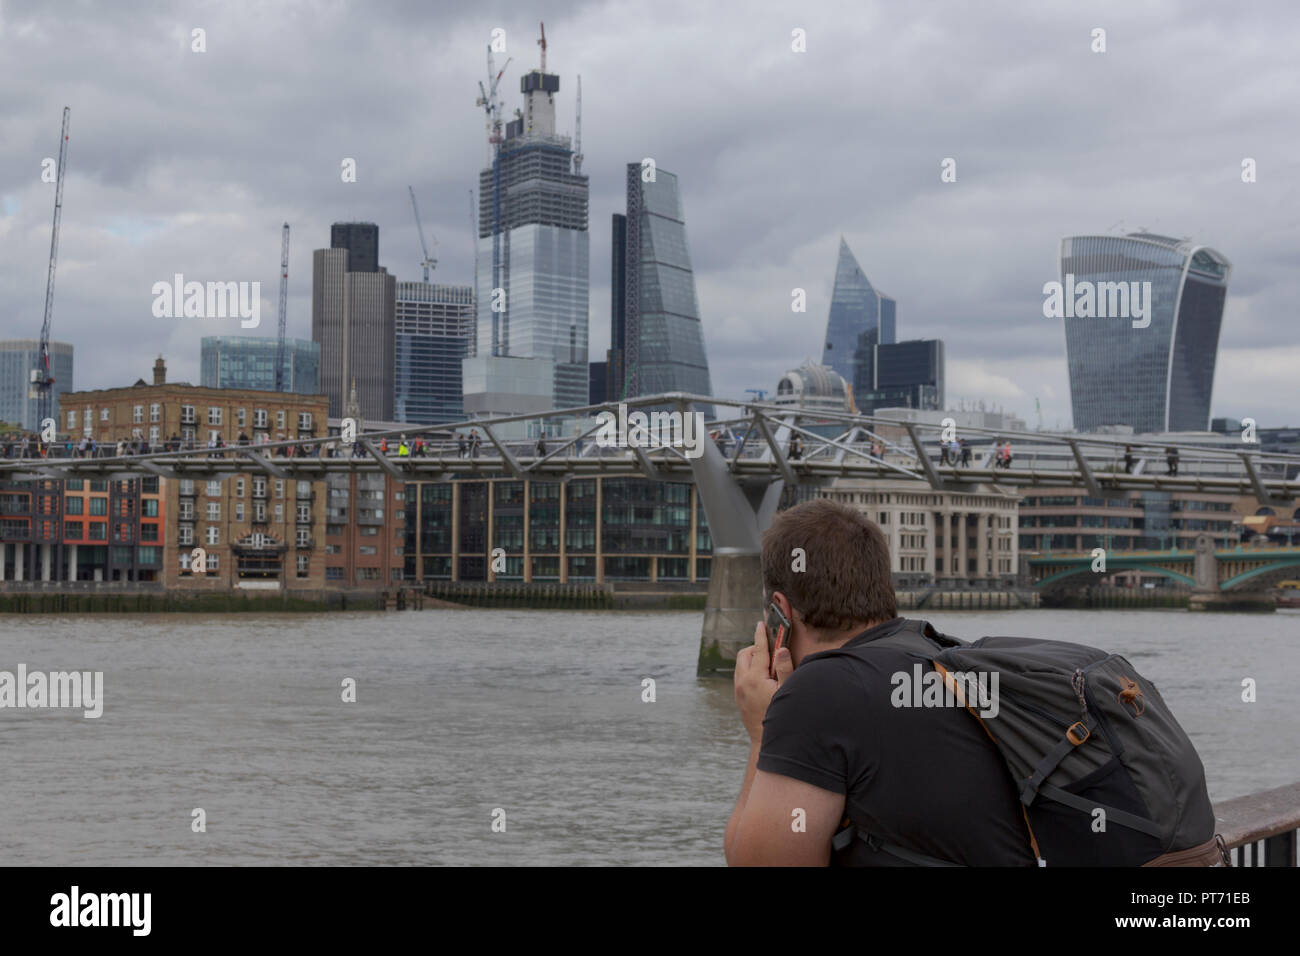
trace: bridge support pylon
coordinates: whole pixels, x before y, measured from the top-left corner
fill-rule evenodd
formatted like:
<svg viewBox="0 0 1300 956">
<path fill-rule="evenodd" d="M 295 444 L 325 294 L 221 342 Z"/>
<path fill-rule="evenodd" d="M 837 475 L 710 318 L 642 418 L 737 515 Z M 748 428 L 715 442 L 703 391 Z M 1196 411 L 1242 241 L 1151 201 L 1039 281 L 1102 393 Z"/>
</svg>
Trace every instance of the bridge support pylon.
<svg viewBox="0 0 1300 956">
<path fill-rule="evenodd" d="M 1209 535 L 1198 535 L 1195 546 L 1194 573 L 1195 585 L 1188 602 L 1188 610 L 1196 611 L 1250 610 L 1269 611 L 1276 609 L 1276 602 L 1270 595 L 1263 593 L 1234 591 L 1224 592 L 1219 585 L 1218 562 L 1213 541 Z"/>
<path fill-rule="evenodd" d="M 760 563 L 762 531 L 768 527 L 778 506 L 785 481 L 779 478 L 741 484 L 733 475 L 725 458 L 713 441 L 705 438 L 702 444 L 703 453 L 690 462 L 713 545 L 710 580 L 703 621 L 697 672 L 698 676 L 726 676 L 734 672 L 735 655 L 744 646 L 753 642 L 755 626 L 763 617 L 763 591 Z M 786 429 L 781 429 L 777 440 L 784 440 Z"/>
</svg>

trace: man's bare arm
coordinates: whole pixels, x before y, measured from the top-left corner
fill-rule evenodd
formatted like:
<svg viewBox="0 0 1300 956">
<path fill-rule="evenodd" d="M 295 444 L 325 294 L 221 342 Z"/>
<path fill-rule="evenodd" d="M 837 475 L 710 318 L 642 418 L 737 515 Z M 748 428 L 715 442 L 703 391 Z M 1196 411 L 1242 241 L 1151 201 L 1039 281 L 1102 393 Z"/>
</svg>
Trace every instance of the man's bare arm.
<svg viewBox="0 0 1300 956">
<path fill-rule="evenodd" d="M 827 866 L 831 858 L 831 840 L 842 819 L 845 803 L 845 796 L 780 774 L 757 771 L 752 774 L 747 795 L 742 792 L 744 802 L 727 845 L 728 865 L 791 866 Z M 755 748 L 752 760 L 758 758 Z"/>
</svg>

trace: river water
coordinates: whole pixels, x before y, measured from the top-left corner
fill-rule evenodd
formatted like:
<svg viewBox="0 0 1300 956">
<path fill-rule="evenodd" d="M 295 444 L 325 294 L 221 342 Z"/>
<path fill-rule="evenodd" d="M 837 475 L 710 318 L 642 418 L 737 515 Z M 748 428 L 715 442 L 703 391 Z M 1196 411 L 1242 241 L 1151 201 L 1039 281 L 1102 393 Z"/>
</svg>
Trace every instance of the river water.
<svg viewBox="0 0 1300 956">
<path fill-rule="evenodd" d="M 700 613 L 661 613 L 435 610 L 298 615 L 0 616 L 0 670 L 102 670 L 104 705 L 98 720 L 70 710 L 0 709 L 0 864 L 223 864 L 722 864 L 721 836 L 743 774 L 746 746 L 727 681 L 696 679 Z M 1300 612 L 1242 615 L 1155 611 L 1021 610 L 1006 612 L 937 612 L 927 617 L 941 630 L 961 637 L 1013 634 L 1081 641 L 1121 652 L 1158 687 L 1202 753 L 1214 800 L 1300 781 Z M 1241 701 L 1244 678 L 1256 680 L 1256 703 Z M 342 701 L 344 679 L 356 680 L 356 703 Z M 195 807 L 204 810 L 207 832 L 192 831 Z M 655 680 L 655 702 L 641 701 L 646 677 Z M 497 809 L 504 811 L 505 832 L 492 832 Z"/>
</svg>

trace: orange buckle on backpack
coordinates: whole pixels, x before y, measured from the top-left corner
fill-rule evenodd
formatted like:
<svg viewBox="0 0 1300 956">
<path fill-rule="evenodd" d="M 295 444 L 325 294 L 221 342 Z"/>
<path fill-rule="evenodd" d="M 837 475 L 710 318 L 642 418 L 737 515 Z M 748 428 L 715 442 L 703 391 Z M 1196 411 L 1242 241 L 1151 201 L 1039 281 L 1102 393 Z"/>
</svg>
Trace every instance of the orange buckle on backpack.
<svg viewBox="0 0 1300 956">
<path fill-rule="evenodd" d="M 1120 675 L 1121 690 L 1116 698 L 1121 705 L 1128 705 L 1132 708 L 1134 717 L 1141 716 L 1144 712 L 1145 704 L 1142 692 L 1138 684 L 1126 676 Z"/>
<path fill-rule="evenodd" d="M 1080 745 L 1088 739 L 1090 735 L 1090 731 L 1086 725 L 1080 721 L 1072 725 L 1067 731 L 1066 735 L 1072 744 L 1076 746 Z"/>
</svg>

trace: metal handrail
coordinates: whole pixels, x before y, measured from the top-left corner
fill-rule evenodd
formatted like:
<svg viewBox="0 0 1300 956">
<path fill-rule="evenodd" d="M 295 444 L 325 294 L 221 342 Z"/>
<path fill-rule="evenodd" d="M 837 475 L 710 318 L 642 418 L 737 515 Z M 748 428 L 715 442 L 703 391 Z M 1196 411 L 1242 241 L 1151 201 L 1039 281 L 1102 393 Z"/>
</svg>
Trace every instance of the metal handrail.
<svg viewBox="0 0 1300 956">
<path fill-rule="evenodd" d="M 1268 790 L 1227 800 L 1215 806 L 1216 829 L 1233 856 L 1235 866 L 1297 867 L 1297 832 L 1300 828 L 1300 781 Z"/>
</svg>

